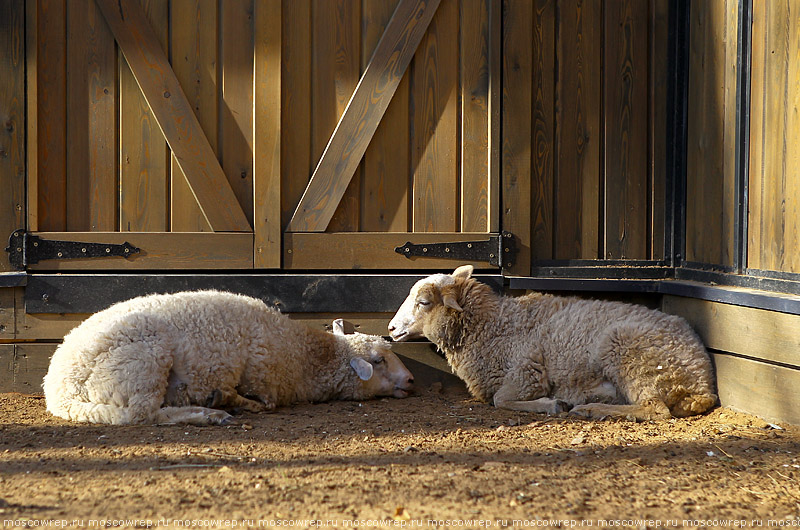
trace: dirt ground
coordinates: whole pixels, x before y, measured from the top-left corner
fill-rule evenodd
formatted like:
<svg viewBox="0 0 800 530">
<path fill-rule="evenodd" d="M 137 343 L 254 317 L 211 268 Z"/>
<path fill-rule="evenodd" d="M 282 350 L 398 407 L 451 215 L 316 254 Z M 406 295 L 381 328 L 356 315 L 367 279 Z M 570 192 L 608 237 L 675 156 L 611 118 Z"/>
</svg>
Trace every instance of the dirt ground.
<svg viewBox="0 0 800 530">
<path fill-rule="evenodd" d="M 632 527 L 758 525 L 779 527 L 800 525 L 800 427 L 771 425 L 754 417 L 719 408 L 702 417 L 659 422 L 595 421 L 502 411 L 473 400 L 462 390 L 433 384 L 407 399 L 303 405 L 264 415 L 243 414 L 235 425 L 220 427 L 175 426 L 99 426 L 69 423 L 47 414 L 43 397 L 0 393 L 0 519 L 7 528 L 63 524 L 98 528 L 110 526 L 223 527 L 373 528 L 391 525 L 413 528 L 592 526 Z"/>
</svg>

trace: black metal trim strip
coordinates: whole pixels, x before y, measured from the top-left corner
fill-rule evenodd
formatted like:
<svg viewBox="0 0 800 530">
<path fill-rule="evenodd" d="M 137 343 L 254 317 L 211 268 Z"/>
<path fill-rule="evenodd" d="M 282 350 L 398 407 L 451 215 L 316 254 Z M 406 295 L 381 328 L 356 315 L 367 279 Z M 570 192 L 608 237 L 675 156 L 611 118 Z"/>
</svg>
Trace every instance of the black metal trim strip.
<svg viewBox="0 0 800 530">
<path fill-rule="evenodd" d="M 750 121 L 750 86 L 752 43 L 752 0 L 740 0 L 738 11 L 737 80 L 736 115 L 736 135 L 735 174 L 736 178 L 734 224 L 734 270 L 740 273 L 746 268 L 748 247 L 749 155 Z"/>
<path fill-rule="evenodd" d="M 27 273 L 23 272 L 5 272 L 0 274 L 0 288 L 4 288 L 21 287 L 27 284 L 28 277 Z"/>
<path fill-rule="evenodd" d="M 33 274 L 28 276 L 28 283 L 25 292 L 25 307 L 27 313 L 94 313 L 120 301 L 151 293 L 172 293 L 187 290 L 217 289 L 258 297 L 283 312 L 298 313 L 364 313 L 395 312 L 402 303 L 414 283 L 425 275 L 343 275 L 327 274 L 305 275 L 263 275 L 253 274 L 231 275 L 207 274 L 134 274 L 123 275 L 111 274 Z M 476 275 L 477 279 L 490 285 L 501 292 L 505 284 L 501 275 Z"/>
</svg>

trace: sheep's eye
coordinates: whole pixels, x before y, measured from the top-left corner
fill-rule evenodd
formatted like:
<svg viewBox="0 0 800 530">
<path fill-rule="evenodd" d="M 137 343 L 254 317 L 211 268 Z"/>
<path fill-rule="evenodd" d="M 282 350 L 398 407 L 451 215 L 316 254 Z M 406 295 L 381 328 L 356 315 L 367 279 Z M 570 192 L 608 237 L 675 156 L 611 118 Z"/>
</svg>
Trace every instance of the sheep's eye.
<svg viewBox="0 0 800 530">
<path fill-rule="evenodd" d="M 423 307 L 426 307 L 430 305 L 430 302 L 422 299 L 417 301 L 417 304 Z"/>
<path fill-rule="evenodd" d="M 377 357 L 372 360 L 372 363 L 376 365 L 380 364 L 384 362 L 384 358 L 382 357 Z"/>
</svg>

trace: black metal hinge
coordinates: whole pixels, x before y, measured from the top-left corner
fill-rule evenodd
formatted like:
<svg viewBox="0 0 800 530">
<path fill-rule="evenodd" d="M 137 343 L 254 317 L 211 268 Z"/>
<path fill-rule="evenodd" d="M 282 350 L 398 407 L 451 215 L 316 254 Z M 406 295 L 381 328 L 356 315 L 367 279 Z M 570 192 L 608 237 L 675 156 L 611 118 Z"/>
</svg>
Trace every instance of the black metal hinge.
<svg viewBox="0 0 800 530">
<path fill-rule="evenodd" d="M 513 266 L 517 251 L 516 241 L 512 233 L 504 231 L 499 234 L 490 235 L 488 240 L 482 241 L 466 241 L 443 243 L 415 244 L 410 241 L 401 246 L 395 248 L 395 252 L 402 254 L 407 258 L 419 257 L 440 258 L 467 261 L 480 261 L 487 262 L 492 266 L 507 268 Z"/>
<path fill-rule="evenodd" d="M 5 249 L 9 254 L 9 260 L 12 266 L 19 270 L 23 270 L 28 266 L 37 263 L 42 260 L 61 259 L 74 259 L 108 257 L 121 257 L 130 258 L 141 250 L 127 242 L 120 244 L 112 244 L 49 240 L 43 239 L 22 229 L 12 233 L 9 239 L 9 246 Z"/>
</svg>

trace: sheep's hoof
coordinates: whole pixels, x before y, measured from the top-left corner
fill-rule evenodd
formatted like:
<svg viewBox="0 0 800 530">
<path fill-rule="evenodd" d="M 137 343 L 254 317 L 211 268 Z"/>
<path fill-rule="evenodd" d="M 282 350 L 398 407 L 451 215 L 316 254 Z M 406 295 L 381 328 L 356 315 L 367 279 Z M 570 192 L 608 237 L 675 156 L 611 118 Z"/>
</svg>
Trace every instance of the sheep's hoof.
<svg viewBox="0 0 800 530">
<path fill-rule="evenodd" d="M 219 425 L 221 426 L 228 425 L 234 422 L 235 418 L 231 415 L 224 411 L 219 410 L 215 410 L 215 411 L 208 413 L 206 417 L 209 424 L 214 425 Z"/>
</svg>

